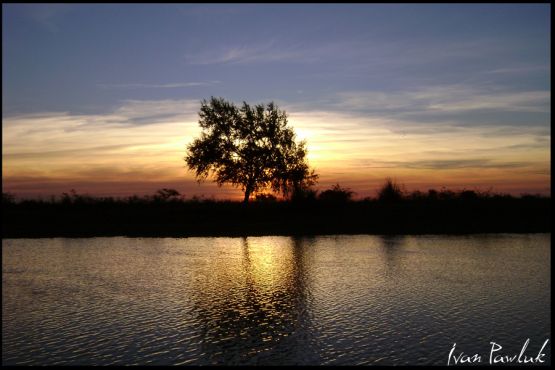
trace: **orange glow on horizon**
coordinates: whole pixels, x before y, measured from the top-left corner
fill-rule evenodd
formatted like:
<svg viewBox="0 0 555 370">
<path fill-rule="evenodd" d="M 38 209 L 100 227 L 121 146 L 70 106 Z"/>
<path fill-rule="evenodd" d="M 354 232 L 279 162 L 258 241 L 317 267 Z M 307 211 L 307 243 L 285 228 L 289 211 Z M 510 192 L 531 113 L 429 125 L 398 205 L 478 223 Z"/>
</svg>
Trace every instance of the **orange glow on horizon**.
<svg viewBox="0 0 555 370">
<path fill-rule="evenodd" d="M 498 135 L 485 128 L 458 128 L 448 131 L 426 132 L 404 132 L 390 129 L 403 123 L 330 112 L 294 112 L 289 115 L 289 122 L 299 138 L 307 141 L 309 163 L 320 176 L 316 189 L 324 190 L 337 183 L 356 192 L 355 198 L 373 197 L 386 177 L 394 178 L 409 191 L 448 188 L 453 190 L 462 189 L 492 190 L 517 195 L 521 193 L 537 193 L 550 195 L 550 136 L 539 136 L 535 133 Z M 188 113 L 149 124 L 135 125 L 110 123 L 124 118 L 133 109 L 146 109 L 141 105 L 134 103 L 109 115 L 88 116 L 59 113 L 3 118 L 3 191 L 26 197 L 58 195 L 73 188 L 80 193 L 105 196 L 147 195 L 163 187 L 175 188 L 188 198 L 203 195 L 207 198 L 241 200 L 243 196 L 240 190 L 227 185 L 219 188 L 209 180 L 199 185 L 183 161 L 186 145 L 200 134 L 194 104 Z M 180 111 L 187 102 L 167 103 L 165 108 Z"/>
</svg>

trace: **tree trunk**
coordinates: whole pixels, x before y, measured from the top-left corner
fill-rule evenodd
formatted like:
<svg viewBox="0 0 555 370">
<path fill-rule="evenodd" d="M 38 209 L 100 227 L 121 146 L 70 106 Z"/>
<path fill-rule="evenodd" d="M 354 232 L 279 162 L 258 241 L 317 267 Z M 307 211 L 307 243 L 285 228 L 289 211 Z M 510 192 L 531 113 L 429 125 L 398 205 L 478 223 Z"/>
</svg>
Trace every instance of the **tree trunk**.
<svg viewBox="0 0 555 370">
<path fill-rule="evenodd" d="M 246 188 L 245 193 L 243 203 L 246 204 L 248 203 L 251 192 L 250 188 L 247 187 L 247 190 Z"/>
</svg>

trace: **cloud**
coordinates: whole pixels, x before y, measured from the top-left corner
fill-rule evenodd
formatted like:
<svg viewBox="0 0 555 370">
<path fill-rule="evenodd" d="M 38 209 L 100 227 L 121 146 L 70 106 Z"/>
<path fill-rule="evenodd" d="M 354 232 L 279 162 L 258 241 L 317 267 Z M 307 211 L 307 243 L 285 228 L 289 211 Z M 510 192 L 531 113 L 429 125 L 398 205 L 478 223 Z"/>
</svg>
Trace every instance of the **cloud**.
<svg viewBox="0 0 555 370">
<path fill-rule="evenodd" d="M 378 120 L 397 134 L 406 135 L 449 133 L 453 134 L 470 127 L 482 128 L 481 132 L 485 135 L 489 134 L 505 136 L 510 133 L 533 133 L 537 135 L 550 135 L 550 92 L 541 90 L 523 91 L 504 91 L 499 88 L 472 87 L 467 85 L 445 85 L 426 87 L 404 91 L 370 91 L 366 90 L 338 92 L 310 101 L 289 104 L 290 111 L 320 112 L 325 111 L 340 113 L 345 116 L 365 118 L 369 120 Z"/>
<path fill-rule="evenodd" d="M 125 102 L 117 109 L 106 114 L 86 115 L 75 115 L 65 112 L 52 112 L 3 118 L 3 173 L 5 178 L 21 177 L 29 174 L 49 178 L 59 178 L 70 177 L 75 179 L 92 178 L 99 179 L 129 178 L 135 169 L 141 169 L 160 179 L 174 178 L 185 172 L 183 159 L 186 144 L 198 132 L 196 112 L 200 104 L 192 100 L 177 100 L 143 101 L 130 100 Z M 98 171 L 95 175 L 87 171 Z M 148 182 L 148 176 L 143 179 Z"/>
<path fill-rule="evenodd" d="M 550 112 L 550 92 L 542 90 L 516 92 L 488 90 L 462 85 L 446 85 L 444 86 L 434 86 L 404 91 L 381 92 L 375 91 L 353 91 L 337 93 L 336 101 L 332 105 L 342 109 L 352 109 L 370 111 L 397 113 L 417 112 L 422 113 L 466 112 L 480 110 L 489 110 L 515 112 Z"/>
<path fill-rule="evenodd" d="M 46 159 L 47 158 L 55 158 L 61 156 L 74 156 L 90 155 L 95 153 L 116 151 L 130 146 L 126 144 L 113 144 L 115 145 L 92 146 L 93 147 L 58 150 L 42 151 L 44 150 L 36 150 L 21 152 L 13 152 L 3 153 L 3 160 L 22 159 L 31 159 L 39 157 Z"/>
<path fill-rule="evenodd" d="M 273 39 L 263 43 L 254 43 L 217 47 L 190 52 L 184 55 L 186 62 L 193 65 L 230 64 L 238 65 L 243 64 L 279 62 L 310 63 L 328 63 L 332 60 L 339 61 L 343 60 L 352 64 L 352 60 L 368 59 L 373 60 L 383 60 L 373 51 L 377 41 L 357 40 L 337 42 L 333 41 L 322 43 L 309 43 L 296 41 Z"/>
<path fill-rule="evenodd" d="M 489 74 L 527 74 L 537 72 L 550 72 L 550 67 L 547 65 L 519 65 L 521 66 L 516 66 L 500 68 L 484 71 L 484 73 Z"/>
<path fill-rule="evenodd" d="M 508 140 L 517 136 L 543 138 L 550 136 L 550 93 L 546 91 L 510 92 L 487 92 L 482 89 L 450 85 L 403 91 L 379 92 L 375 91 L 349 91 L 332 94 L 320 99 L 283 105 L 292 117 L 298 112 L 302 112 L 301 119 L 310 121 L 319 127 L 319 132 L 330 132 L 330 140 L 339 140 L 344 132 L 354 140 L 361 140 L 368 135 L 369 128 L 373 131 L 371 137 L 376 138 L 378 128 L 383 132 L 379 135 L 393 134 L 401 137 L 413 139 L 417 136 L 426 136 L 430 138 L 443 137 L 452 140 L 458 137 L 503 138 Z M 329 125 L 329 129 L 322 125 Z"/>
<path fill-rule="evenodd" d="M 254 46 L 248 46 L 244 45 L 232 47 L 221 48 L 218 50 L 203 51 L 196 55 L 188 54 L 184 57 L 187 63 L 194 65 L 222 64 L 226 63 L 233 64 L 242 64 L 260 62 L 274 62 L 291 60 L 298 61 L 307 59 L 306 50 L 288 47 L 277 47 L 275 42 L 271 41 L 265 44 Z"/>
<path fill-rule="evenodd" d="M 543 192 L 548 189 L 550 160 L 549 150 L 550 140 L 549 135 L 526 126 L 511 126 L 509 130 L 498 126 L 458 126 L 451 122 L 431 123 L 413 122 L 387 115 L 351 110 L 332 110 L 333 106 L 328 106 L 328 110 L 303 110 L 301 105 L 293 103 L 288 109 L 289 121 L 301 138 L 307 140 L 309 162 L 319 171 L 321 188 L 337 182 L 355 189 L 361 196 L 372 195 L 374 188 L 379 187 L 385 177 L 395 177 L 416 188 L 451 186 L 465 187 L 472 186 L 493 187 L 499 190 L 516 191 L 515 183 L 519 183 L 518 192 L 529 184 L 531 189 Z"/>
<path fill-rule="evenodd" d="M 549 112 L 550 108 L 550 91 L 526 91 L 524 92 L 503 92 L 486 94 L 477 92 L 474 96 L 468 94 L 446 98 L 434 97 L 428 107 L 429 111 L 454 112 L 462 112 L 476 110 L 499 110 L 513 112 Z"/>
<path fill-rule="evenodd" d="M 53 195 L 59 197 L 62 193 L 75 189 L 78 194 L 88 194 L 96 196 L 107 196 L 124 197 L 132 195 L 142 196 L 147 195 L 153 195 L 158 189 L 167 188 L 174 188 L 187 198 L 200 195 L 206 198 L 225 199 L 243 199 L 240 190 L 227 186 L 219 188 L 214 184 L 204 183 L 200 187 L 195 181 L 186 178 L 178 179 L 158 179 L 151 176 L 146 178 L 137 179 L 100 180 L 77 178 L 49 178 L 41 176 L 35 177 L 12 177 L 3 183 L 3 192 L 8 192 L 14 194 L 19 198 L 48 198 Z"/>
<path fill-rule="evenodd" d="M 499 45 L 498 40 L 490 39 L 481 39 L 454 43 L 434 42 L 428 40 L 426 44 L 409 41 L 401 41 L 393 42 L 376 37 L 367 37 L 340 41 L 333 40 L 325 41 L 318 40 L 310 43 L 287 39 L 273 39 L 263 43 L 254 41 L 249 43 L 212 47 L 208 49 L 192 50 L 185 54 L 185 61 L 193 65 L 226 64 L 240 64 L 285 61 L 309 63 L 319 63 L 344 62 L 348 63 L 349 69 L 335 69 L 343 73 L 354 69 L 359 72 L 363 71 L 388 70 L 418 66 L 428 66 L 435 63 L 443 63 L 473 61 L 482 59 L 485 53 L 500 53 L 507 49 L 507 45 Z"/>
<path fill-rule="evenodd" d="M 421 160 L 413 161 L 409 160 L 405 161 L 362 161 L 360 166 L 367 168 L 396 168 L 419 169 L 447 170 L 452 169 L 469 169 L 492 168 L 498 169 L 509 168 L 518 168 L 530 166 L 530 163 L 524 162 L 497 162 L 490 159 L 485 159 L 463 159 L 441 160 Z"/>
<path fill-rule="evenodd" d="M 177 100 L 168 99 L 166 100 L 125 100 L 122 105 L 113 112 L 114 117 L 119 117 L 119 123 L 136 124 L 151 124 L 163 122 L 173 122 L 183 120 L 194 121 L 198 116 L 198 110 L 200 107 L 200 100 L 187 99 Z"/>
<path fill-rule="evenodd" d="M 386 176 L 394 176 L 415 185 L 425 177 L 430 185 L 447 183 L 460 184 L 478 183 L 499 185 L 503 181 L 529 183 L 535 188 L 549 182 L 550 133 L 539 134 L 528 126 L 514 126 L 504 131 L 503 127 L 475 126 L 464 127 L 434 123 L 411 122 L 394 116 L 354 110 L 339 110 L 330 104 L 327 110 L 303 110 L 301 103 L 279 105 L 289 113 L 289 122 L 299 138 L 307 140 L 309 162 L 320 175 L 320 188 L 338 182 L 364 196 L 364 186 L 377 186 Z M 44 184 L 43 192 L 59 193 L 73 187 L 94 193 L 95 185 L 105 194 L 110 188 L 102 183 L 118 184 L 117 193 L 125 192 L 125 184 L 142 184 L 128 187 L 128 194 L 141 190 L 148 193 L 153 186 L 182 182 L 181 190 L 188 184 L 196 184 L 192 173 L 187 170 L 183 161 L 186 145 L 199 134 L 198 119 L 199 100 L 161 100 L 155 101 L 127 100 L 110 112 L 87 115 L 64 112 L 49 112 L 3 118 L 3 187 L 14 192 L 41 193 L 38 184 Z M 235 194 L 231 187 L 220 189 L 207 182 L 200 186 L 188 188 L 198 194 Z"/>
<path fill-rule="evenodd" d="M 167 89 L 184 88 L 202 86 L 209 86 L 221 83 L 221 81 L 209 81 L 205 82 L 190 82 L 178 83 L 156 84 L 130 83 L 124 84 L 98 84 L 97 86 L 104 88 L 121 88 L 125 89 L 142 88 Z"/>
</svg>

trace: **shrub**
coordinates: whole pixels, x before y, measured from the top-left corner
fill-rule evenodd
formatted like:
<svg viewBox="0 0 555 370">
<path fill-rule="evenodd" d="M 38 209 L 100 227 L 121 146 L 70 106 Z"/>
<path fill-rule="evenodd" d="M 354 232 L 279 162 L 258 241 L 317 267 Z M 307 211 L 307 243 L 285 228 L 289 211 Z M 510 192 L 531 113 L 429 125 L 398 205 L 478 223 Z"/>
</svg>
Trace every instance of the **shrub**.
<svg viewBox="0 0 555 370">
<path fill-rule="evenodd" d="M 159 189 L 154 196 L 154 199 L 158 201 L 163 201 L 174 200 L 178 199 L 181 195 L 177 190 L 168 188 L 162 188 L 164 189 Z"/>
<path fill-rule="evenodd" d="M 262 202 L 267 203 L 272 202 L 276 202 L 277 200 L 276 196 L 272 195 L 274 194 L 266 193 L 260 193 L 256 195 L 255 200 L 257 202 Z"/>
<path fill-rule="evenodd" d="M 311 203 L 315 201 L 317 197 L 317 191 L 308 187 L 301 187 L 303 188 L 298 188 L 294 190 L 290 197 L 291 202 L 296 203 Z"/>
<path fill-rule="evenodd" d="M 378 190 L 378 200 L 385 202 L 391 202 L 398 201 L 403 199 L 403 192 L 401 189 L 400 185 L 390 178 L 386 178 L 384 185 Z"/>
<path fill-rule="evenodd" d="M 13 194 L 4 192 L 2 194 L 2 203 L 3 205 L 12 204 L 15 202 L 15 197 Z"/>
<path fill-rule="evenodd" d="M 338 183 L 330 189 L 323 191 L 319 196 L 319 200 L 326 202 L 335 203 L 344 203 L 350 201 L 354 192 L 347 188 L 342 188 Z"/>
</svg>

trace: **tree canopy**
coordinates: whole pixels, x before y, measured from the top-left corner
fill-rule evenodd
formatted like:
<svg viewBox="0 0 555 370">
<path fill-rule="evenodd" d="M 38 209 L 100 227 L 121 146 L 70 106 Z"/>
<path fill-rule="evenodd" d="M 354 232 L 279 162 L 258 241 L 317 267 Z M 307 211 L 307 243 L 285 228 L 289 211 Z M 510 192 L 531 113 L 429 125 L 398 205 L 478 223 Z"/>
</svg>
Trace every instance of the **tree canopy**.
<svg viewBox="0 0 555 370">
<path fill-rule="evenodd" d="M 240 108 L 222 98 L 211 97 L 209 101 L 203 99 L 199 113 L 199 124 L 202 129 L 201 135 L 188 145 L 185 160 L 189 168 L 194 171 L 198 181 L 202 181 L 211 176 L 219 186 L 228 183 L 244 191 L 244 202 L 248 202 L 251 194 L 267 189 L 287 196 L 312 186 L 316 181 L 318 176 L 309 167 L 306 156 L 307 152 L 305 140 L 297 142 L 293 129 L 287 126 L 287 115 L 272 102 L 251 107 L 245 101 Z"/>
</svg>

